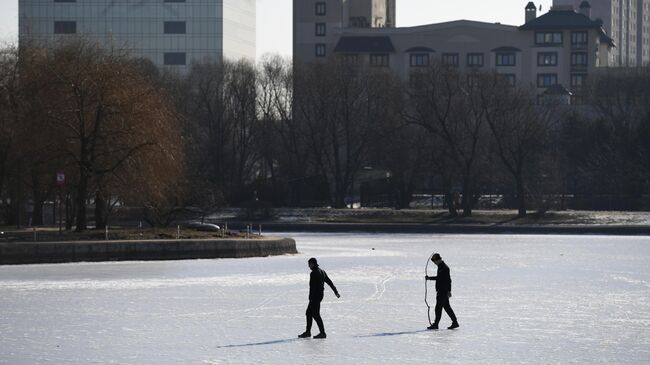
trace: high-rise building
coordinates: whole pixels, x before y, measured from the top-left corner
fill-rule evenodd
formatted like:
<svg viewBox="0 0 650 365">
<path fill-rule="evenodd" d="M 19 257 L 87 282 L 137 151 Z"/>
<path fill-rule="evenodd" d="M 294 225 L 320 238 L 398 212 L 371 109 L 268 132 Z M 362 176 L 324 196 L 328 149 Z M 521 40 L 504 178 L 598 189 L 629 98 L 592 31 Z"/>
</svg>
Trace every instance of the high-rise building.
<svg viewBox="0 0 650 365">
<path fill-rule="evenodd" d="M 612 38 L 617 46 L 613 51 L 613 66 L 639 66 L 648 64 L 650 60 L 650 26 L 649 22 L 650 8 L 650 0 L 600 0 L 589 2 L 581 0 L 554 0 L 554 5 L 569 5 L 579 8 L 589 8 L 593 18 L 602 21 L 604 28 Z"/>
<path fill-rule="evenodd" d="M 123 47 L 129 49 L 132 56 L 145 58 L 160 66 L 184 71 L 194 61 L 219 61 L 225 58 L 254 60 L 256 55 L 256 11 L 255 0 L 142 0 L 136 1 L 114 0 L 19 0 L 19 41 L 31 40 L 47 45 L 74 37 L 80 37 L 104 46 Z"/>
<path fill-rule="evenodd" d="M 293 0 L 294 45 L 293 49 L 294 59 L 303 59 L 313 56 L 324 57 L 333 50 L 342 28 L 356 29 L 361 28 L 394 28 L 396 24 L 396 0 L 319 0 L 315 1 Z"/>
</svg>

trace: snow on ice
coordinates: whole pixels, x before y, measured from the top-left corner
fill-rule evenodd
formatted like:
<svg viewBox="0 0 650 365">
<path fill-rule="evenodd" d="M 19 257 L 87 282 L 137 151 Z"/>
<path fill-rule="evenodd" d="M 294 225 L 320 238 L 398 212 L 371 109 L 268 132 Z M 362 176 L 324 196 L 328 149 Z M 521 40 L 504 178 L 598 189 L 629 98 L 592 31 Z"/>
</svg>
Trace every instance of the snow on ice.
<svg viewBox="0 0 650 365">
<path fill-rule="evenodd" d="M 539 236 L 335 234 L 284 234 L 296 238 L 300 255 L 249 259 L 95 263 L 13 266 L 0 267 L 0 364 L 81 364 L 104 363 L 127 364 L 460 364 L 479 363 L 502 364 L 561 364 L 650 363 L 650 237 L 565 236 Z M 428 324 L 424 295 L 424 267 L 431 252 L 440 252 L 451 269 L 453 284 L 452 305 L 462 326 L 456 330 L 425 331 Z M 295 337 L 304 330 L 309 276 L 306 259 L 315 255 L 343 296 L 337 300 L 327 286 L 321 311 L 328 334 L 328 340 L 299 340 Z M 429 282 L 429 302 L 434 303 L 433 282 Z M 450 324 L 444 313 L 441 329 Z M 429 265 L 429 274 L 434 275 L 435 265 Z"/>
</svg>

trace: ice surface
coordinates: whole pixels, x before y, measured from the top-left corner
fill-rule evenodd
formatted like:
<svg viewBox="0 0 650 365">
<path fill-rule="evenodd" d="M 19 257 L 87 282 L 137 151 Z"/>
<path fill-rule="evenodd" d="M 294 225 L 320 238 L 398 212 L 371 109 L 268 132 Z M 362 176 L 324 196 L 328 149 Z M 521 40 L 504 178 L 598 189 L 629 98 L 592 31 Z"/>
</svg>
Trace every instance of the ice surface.
<svg viewBox="0 0 650 365">
<path fill-rule="evenodd" d="M 646 237 L 335 234 L 286 234 L 296 238 L 300 255 L 250 259 L 61 264 L 0 267 L 0 363 L 13 364 L 254 364 L 449 364 L 650 363 L 650 238 Z M 428 325 L 424 295 L 424 265 L 432 251 L 440 252 L 452 270 L 453 294 L 451 302 L 462 326 L 458 330 L 422 331 Z M 294 337 L 303 331 L 309 279 L 306 259 L 315 255 L 343 295 L 337 300 L 328 288 L 321 310 L 328 333 L 328 340 L 298 340 Z M 449 318 L 444 315 L 441 327 L 449 326 Z M 435 302 L 430 282 L 430 303 Z"/>
</svg>

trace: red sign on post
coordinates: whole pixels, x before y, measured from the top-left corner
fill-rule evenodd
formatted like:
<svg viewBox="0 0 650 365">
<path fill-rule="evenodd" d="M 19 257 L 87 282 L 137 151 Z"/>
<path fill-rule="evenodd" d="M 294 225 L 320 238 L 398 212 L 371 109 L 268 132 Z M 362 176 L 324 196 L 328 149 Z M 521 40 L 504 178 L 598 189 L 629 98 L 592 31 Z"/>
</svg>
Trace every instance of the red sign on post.
<svg viewBox="0 0 650 365">
<path fill-rule="evenodd" d="M 58 172 L 56 176 L 56 181 L 58 186 L 63 186 L 65 183 L 65 174 L 62 172 Z"/>
</svg>

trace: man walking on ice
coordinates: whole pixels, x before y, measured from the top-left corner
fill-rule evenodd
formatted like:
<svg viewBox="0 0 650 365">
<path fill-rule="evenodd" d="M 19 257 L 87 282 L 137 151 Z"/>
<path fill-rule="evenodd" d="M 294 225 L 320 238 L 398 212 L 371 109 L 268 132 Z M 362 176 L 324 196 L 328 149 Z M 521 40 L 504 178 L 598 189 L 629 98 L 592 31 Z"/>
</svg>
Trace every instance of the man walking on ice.
<svg viewBox="0 0 650 365">
<path fill-rule="evenodd" d="M 315 320 L 319 328 L 320 333 L 313 337 L 315 339 L 322 339 L 326 338 L 326 335 L 322 319 L 320 315 L 320 305 L 324 295 L 324 284 L 326 283 L 330 286 L 337 298 L 341 298 L 336 288 L 324 270 L 320 269 L 315 257 L 308 260 L 308 265 L 311 270 L 310 278 L 309 303 L 306 312 L 306 331 L 297 337 L 302 338 L 307 338 L 311 336 L 311 329 L 313 320 Z"/>
<path fill-rule="evenodd" d="M 438 268 L 436 276 L 425 276 L 425 280 L 436 280 L 436 286 L 435 284 L 436 292 L 435 321 L 428 329 L 437 329 L 441 318 L 443 308 L 452 320 L 452 325 L 447 329 L 454 329 L 459 327 L 455 314 L 450 305 L 449 300 L 451 296 L 451 283 L 450 270 L 438 253 L 432 255 L 431 261 L 436 264 Z"/>
</svg>

